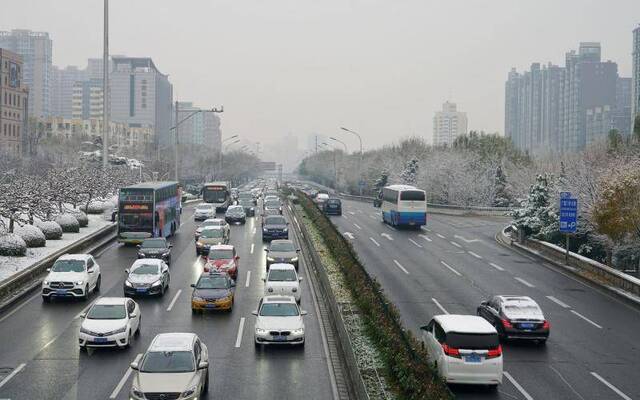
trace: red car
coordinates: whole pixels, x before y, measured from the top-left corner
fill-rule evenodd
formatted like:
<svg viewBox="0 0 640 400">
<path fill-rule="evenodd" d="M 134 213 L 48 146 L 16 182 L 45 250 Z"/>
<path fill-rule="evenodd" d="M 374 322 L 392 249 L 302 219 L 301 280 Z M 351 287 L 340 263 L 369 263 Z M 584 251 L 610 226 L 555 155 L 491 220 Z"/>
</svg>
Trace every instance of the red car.
<svg viewBox="0 0 640 400">
<path fill-rule="evenodd" d="M 204 272 L 227 272 L 232 279 L 237 279 L 239 264 L 239 258 L 233 245 L 215 245 L 210 248 L 206 263 L 204 267 Z"/>
</svg>

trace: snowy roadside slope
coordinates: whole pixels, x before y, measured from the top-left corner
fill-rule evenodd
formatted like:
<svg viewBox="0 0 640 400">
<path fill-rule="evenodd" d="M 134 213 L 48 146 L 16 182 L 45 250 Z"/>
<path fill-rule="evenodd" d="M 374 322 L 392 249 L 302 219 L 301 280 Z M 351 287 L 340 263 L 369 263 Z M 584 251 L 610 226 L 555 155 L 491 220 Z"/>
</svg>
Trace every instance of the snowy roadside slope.
<svg viewBox="0 0 640 400">
<path fill-rule="evenodd" d="M 26 257 L 10 257 L 0 256 L 0 283 L 14 274 L 22 270 L 43 259 L 54 252 L 69 245 L 102 228 L 112 223 L 104 219 L 102 214 L 98 215 L 88 214 L 89 224 L 86 228 L 80 228 L 80 233 L 64 233 L 61 240 L 46 240 L 46 247 L 36 248 L 28 248 Z"/>
</svg>

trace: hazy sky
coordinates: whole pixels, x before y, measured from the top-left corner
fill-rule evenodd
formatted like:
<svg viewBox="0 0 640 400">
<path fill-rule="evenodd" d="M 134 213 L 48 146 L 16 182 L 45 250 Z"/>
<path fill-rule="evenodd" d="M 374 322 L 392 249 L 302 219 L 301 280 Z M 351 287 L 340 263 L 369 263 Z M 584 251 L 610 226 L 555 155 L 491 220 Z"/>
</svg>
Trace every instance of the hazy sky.
<svg viewBox="0 0 640 400">
<path fill-rule="evenodd" d="M 169 75 L 179 100 L 206 106 L 224 105 L 223 133 L 266 142 L 289 133 L 299 136 L 302 144 L 311 132 L 344 137 L 353 150 L 358 142 L 336 130 L 341 125 L 360 132 L 368 149 L 413 134 L 431 138 L 433 114 L 448 97 L 458 103 L 460 109 L 468 113 L 469 129 L 503 132 L 504 81 L 512 65 L 522 70 L 535 61 L 563 64 L 565 51 L 577 49 L 579 41 L 601 41 L 604 58 L 618 62 L 621 76 L 629 76 L 631 68 L 631 31 L 640 21 L 640 0 L 463 0 L 111 0 L 111 54 L 152 57 L 160 70 Z M 1 0 L 0 30 L 22 28 L 50 32 L 54 47 L 54 64 L 86 66 L 86 58 L 102 56 L 102 0 Z"/>
</svg>

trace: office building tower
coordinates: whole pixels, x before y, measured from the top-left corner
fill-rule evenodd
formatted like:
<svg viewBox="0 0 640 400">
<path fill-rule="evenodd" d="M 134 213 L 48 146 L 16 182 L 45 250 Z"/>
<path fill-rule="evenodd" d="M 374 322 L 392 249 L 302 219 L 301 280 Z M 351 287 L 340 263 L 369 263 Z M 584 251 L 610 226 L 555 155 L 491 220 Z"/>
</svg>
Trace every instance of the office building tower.
<svg viewBox="0 0 640 400">
<path fill-rule="evenodd" d="M 53 65 L 52 72 L 51 99 L 51 115 L 62 117 L 67 119 L 72 117 L 74 86 L 77 82 L 86 81 L 86 72 L 75 66 L 68 66 L 62 69 Z"/>
<path fill-rule="evenodd" d="M 21 57 L 16 53 L 0 48 L 0 153 L 7 153 L 16 156 L 21 155 L 27 148 L 25 131 L 27 124 L 28 91 L 23 82 L 23 62 Z"/>
<path fill-rule="evenodd" d="M 433 142 L 434 146 L 451 146 L 457 137 L 465 135 L 467 132 L 467 116 L 465 112 L 457 111 L 457 105 L 448 101 L 443 103 L 442 110 L 435 113 L 433 120 Z"/>
</svg>

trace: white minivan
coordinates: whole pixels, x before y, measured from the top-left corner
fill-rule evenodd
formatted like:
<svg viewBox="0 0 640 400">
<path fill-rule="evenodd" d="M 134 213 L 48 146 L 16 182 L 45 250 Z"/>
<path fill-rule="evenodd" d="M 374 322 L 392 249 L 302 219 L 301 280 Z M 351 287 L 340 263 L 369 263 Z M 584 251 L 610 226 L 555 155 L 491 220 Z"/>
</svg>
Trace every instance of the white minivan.
<svg viewBox="0 0 640 400">
<path fill-rule="evenodd" d="M 426 326 L 420 327 L 429 353 L 429 359 L 445 382 L 455 384 L 471 384 L 488 385 L 495 388 L 502 383 L 503 367 L 502 349 L 500 344 L 498 332 L 491 324 L 481 317 L 470 315 L 437 315 Z"/>
</svg>

